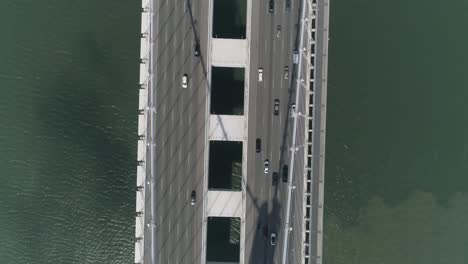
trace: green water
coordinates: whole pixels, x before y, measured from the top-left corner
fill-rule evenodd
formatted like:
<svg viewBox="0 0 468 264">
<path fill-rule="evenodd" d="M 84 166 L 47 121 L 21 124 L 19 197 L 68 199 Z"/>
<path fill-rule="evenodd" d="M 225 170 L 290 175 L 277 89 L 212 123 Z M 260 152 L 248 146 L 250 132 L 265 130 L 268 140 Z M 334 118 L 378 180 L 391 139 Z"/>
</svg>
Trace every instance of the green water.
<svg viewBox="0 0 468 264">
<path fill-rule="evenodd" d="M 415 264 L 468 263 L 468 73 L 468 34 L 466 28 L 468 21 L 468 0 L 436 1 L 337 0 L 331 2 L 331 19 L 327 130 L 324 253 L 324 264 L 352 263 L 361 264 Z"/>
<path fill-rule="evenodd" d="M 0 264 L 45 263 L 133 263 L 135 188 L 137 107 L 140 16 L 140 1 L 85 0 L 81 1 L 59 0 L 32 1 L 28 0 L 1 0 L 0 5 L 0 31 L 2 35 L 0 43 Z"/>
</svg>

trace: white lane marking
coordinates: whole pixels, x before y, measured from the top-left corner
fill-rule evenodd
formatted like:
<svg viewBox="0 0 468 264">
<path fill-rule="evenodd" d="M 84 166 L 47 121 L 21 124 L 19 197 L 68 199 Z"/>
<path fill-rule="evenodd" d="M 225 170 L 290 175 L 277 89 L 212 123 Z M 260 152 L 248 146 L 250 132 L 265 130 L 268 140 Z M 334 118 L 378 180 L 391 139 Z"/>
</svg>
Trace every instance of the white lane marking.
<svg viewBox="0 0 468 264">
<path fill-rule="evenodd" d="M 188 115 L 188 124 L 189 128 L 192 122 L 192 114 L 190 110 L 192 108 L 190 103 L 190 107 L 189 107 L 187 115 Z"/>
<path fill-rule="evenodd" d="M 179 165 L 182 161 L 182 151 L 179 150 L 178 153 L 178 163 Z"/>
<path fill-rule="evenodd" d="M 165 116 L 166 112 L 166 104 L 161 104 L 163 105 L 161 113 L 161 116 Z"/>
<path fill-rule="evenodd" d="M 176 228 L 176 235 L 178 238 L 179 234 L 179 224 L 177 221 Z"/>
<path fill-rule="evenodd" d="M 176 1 L 173 1 L 174 5 L 174 13 L 172 17 L 171 21 L 174 21 L 174 27 L 177 27 L 178 21 L 175 19 L 181 17 L 177 15 L 179 9 Z M 176 49 L 175 49 L 177 41 L 177 34 L 175 34 L 178 30 L 179 29 L 175 28 L 172 30 L 171 28 L 171 32 L 173 36 L 173 52 L 176 53 Z"/>
<path fill-rule="evenodd" d="M 170 142 L 169 141 L 170 147 L 169 157 L 170 159 L 173 155 L 173 144 Z"/>
<path fill-rule="evenodd" d="M 176 83 L 175 82 L 175 71 L 173 70 L 171 70 L 172 74 L 172 84 Z M 173 87 L 168 87 L 170 89 Z M 170 64 L 175 65 L 173 63 Z"/>
<path fill-rule="evenodd" d="M 279 125 L 281 131 L 282 123 L 282 111 L 280 111 L 279 116 Z"/>
<path fill-rule="evenodd" d="M 184 39 L 184 35 L 186 32 L 186 26 L 185 19 L 188 12 L 187 7 L 187 1 L 184 1 L 184 12 L 183 12 L 181 26 L 182 24 L 182 31 L 180 32 L 184 33 L 182 35 L 182 40 Z M 182 51 L 185 51 L 185 41 L 182 41 Z M 182 53 L 183 55 L 185 54 L 183 53 Z"/>
<path fill-rule="evenodd" d="M 191 156 L 189 151 L 187 154 L 187 168 L 190 168 L 190 156 Z"/>
<path fill-rule="evenodd" d="M 167 30 L 163 30 L 165 31 L 165 43 L 167 43 L 168 38 L 168 34 L 169 30 L 165 29 Z"/>
<path fill-rule="evenodd" d="M 164 185 L 164 177 L 161 177 L 160 183 L 159 186 L 161 190 L 160 190 L 161 192 Z"/>
<path fill-rule="evenodd" d="M 173 195 L 172 194 L 172 184 L 169 184 L 169 196 Z"/>
<path fill-rule="evenodd" d="M 174 111 L 172 111 L 171 114 L 171 121 L 174 122 Z"/>
<path fill-rule="evenodd" d="M 168 221 L 168 231 L 170 234 L 171 228 L 171 221 Z"/>
<path fill-rule="evenodd" d="M 271 69 L 272 73 L 272 85 L 271 90 L 272 88 L 272 91 L 275 86 L 275 80 L 276 75 L 273 74 L 273 70 L 274 72 L 273 68 Z M 276 46 L 275 41 L 273 41 L 273 54 L 276 54 L 275 48 Z M 275 57 L 271 58 L 273 62 L 274 65 L 275 60 L 274 58 Z"/>
<path fill-rule="evenodd" d="M 271 166 L 270 164 L 270 169 L 272 167 L 273 159 L 273 154 L 272 156 L 273 149 L 271 146 L 269 156 L 272 160 L 270 162 Z M 273 125 L 273 121 L 272 119 L 272 123 Z"/>
</svg>

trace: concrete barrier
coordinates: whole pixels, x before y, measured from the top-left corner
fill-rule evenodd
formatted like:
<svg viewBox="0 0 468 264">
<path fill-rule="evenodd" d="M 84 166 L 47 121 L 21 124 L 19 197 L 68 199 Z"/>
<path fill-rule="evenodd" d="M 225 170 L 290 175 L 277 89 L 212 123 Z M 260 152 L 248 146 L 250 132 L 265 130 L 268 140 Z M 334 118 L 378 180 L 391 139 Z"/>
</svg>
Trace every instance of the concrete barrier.
<svg viewBox="0 0 468 264">
<path fill-rule="evenodd" d="M 142 0 L 141 28 L 140 51 L 140 68 L 139 83 L 140 87 L 139 92 L 138 115 L 138 133 L 137 156 L 138 164 L 136 174 L 136 205 L 135 234 L 135 244 L 134 263 L 143 263 L 144 259 L 145 210 L 146 174 L 147 138 L 147 127 L 148 117 L 147 113 L 148 105 L 148 92 L 149 70 L 148 66 L 150 53 L 150 42 L 148 37 L 151 24 L 151 19 L 150 10 L 151 0 Z"/>
</svg>

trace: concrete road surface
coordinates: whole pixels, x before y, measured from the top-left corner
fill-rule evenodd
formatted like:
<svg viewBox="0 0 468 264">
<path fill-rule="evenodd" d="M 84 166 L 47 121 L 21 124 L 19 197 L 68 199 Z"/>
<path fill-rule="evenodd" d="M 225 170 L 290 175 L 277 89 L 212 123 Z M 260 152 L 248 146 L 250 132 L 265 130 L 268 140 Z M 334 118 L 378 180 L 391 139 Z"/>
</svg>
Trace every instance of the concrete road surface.
<svg viewBox="0 0 468 264">
<path fill-rule="evenodd" d="M 208 0 L 154 0 L 155 12 L 153 30 L 154 41 L 153 48 L 153 59 L 156 63 L 153 89 L 155 94 L 152 99 L 156 106 L 155 135 L 156 150 L 154 159 L 150 160 L 155 168 L 156 181 L 154 191 L 156 196 L 156 251 L 157 263 L 200 263 L 202 249 L 202 193 L 204 165 L 206 98 L 206 55 L 208 20 Z M 147 226 L 145 240 L 145 263 L 150 263 L 151 255 L 150 228 Z M 190 194 L 193 189 L 198 193 L 196 206 L 190 206 Z M 200 40 L 201 57 L 194 57 L 194 48 L 196 40 Z M 185 73 L 189 76 L 188 88 L 182 88 L 182 77 Z M 147 205 L 150 206 L 149 200 L 150 194 L 146 193 Z M 150 223 L 149 214 L 147 214 L 146 223 Z"/>
<path fill-rule="evenodd" d="M 283 241 L 282 232 L 284 220 L 287 185 L 281 181 L 283 164 L 288 164 L 292 129 L 292 120 L 290 116 L 290 106 L 295 96 L 293 89 L 293 79 L 295 69 L 292 64 L 292 51 L 297 41 L 298 29 L 295 25 L 299 22 L 299 1 L 291 1 L 291 9 L 287 13 L 285 9 L 285 0 L 275 0 L 275 9 L 273 15 L 268 12 L 268 0 L 259 1 L 253 1 L 252 18 L 252 33 L 250 75 L 250 99 L 249 106 L 251 110 L 249 117 L 249 149 L 248 178 L 246 186 L 247 198 L 246 223 L 246 238 L 245 259 L 246 263 L 280 263 L 281 259 Z M 274 99 L 280 99 L 280 111 L 278 116 L 273 115 Z M 263 172 L 263 162 L 266 158 L 270 160 L 270 172 L 267 176 Z M 262 142 L 262 153 L 255 153 L 255 138 L 260 138 Z M 278 241 L 275 246 L 271 246 L 269 236 L 272 232 L 276 233 Z M 272 184 L 272 172 L 277 172 L 279 177 L 277 187 Z M 263 68 L 263 82 L 258 82 L 258 68 Z M 289 68 L 289 79 L 284 78 L 285 65 Z M 281 28 L 281 33 L 277 36 L 278 24 Z M 268 229 L 268 236 L 264 235 L 265 228 Z"/>
</svg>

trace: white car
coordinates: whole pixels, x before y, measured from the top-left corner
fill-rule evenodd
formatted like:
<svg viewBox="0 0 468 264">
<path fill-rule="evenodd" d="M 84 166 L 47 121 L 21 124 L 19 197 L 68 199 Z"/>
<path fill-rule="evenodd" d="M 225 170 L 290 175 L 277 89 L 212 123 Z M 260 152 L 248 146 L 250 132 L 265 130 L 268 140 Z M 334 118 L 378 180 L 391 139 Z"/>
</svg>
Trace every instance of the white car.
<svg viewBox="0 0 468 264">
<path fill-rule="evenodd" d="M 187 88 L 188 86 L 188 75 L 185 73 L 182 78 L 182 88 Z"/>
<path fill-rule="evenodd" d="M 296 106 L 294 102 L 291 106 L 291 116 L 294 116 L 296 113 Z"/>
<path fill-rule="evenodd" d="M 276 245 L 276 233 L 272 232 L 270 236 L 270 242 L 272 246 Z"/>
<path fill-rule="evenodd" d="M 259 68 L 258 71 L 258 82 L 262 82 L 263 80 L 263 68 Z"/>
<path fill-rule="evenodd" d="M 269 161 L 267 158 L 264 162 L 264 173 L 267 174 L 268 174 L 269 170 Z"/>
<path fill-rule="evenodd" d="M 299 62 L 299 52 L 296 48 L 294 51 L 293 49 L 293 64 L 298 64 Z"/>
</svg>

